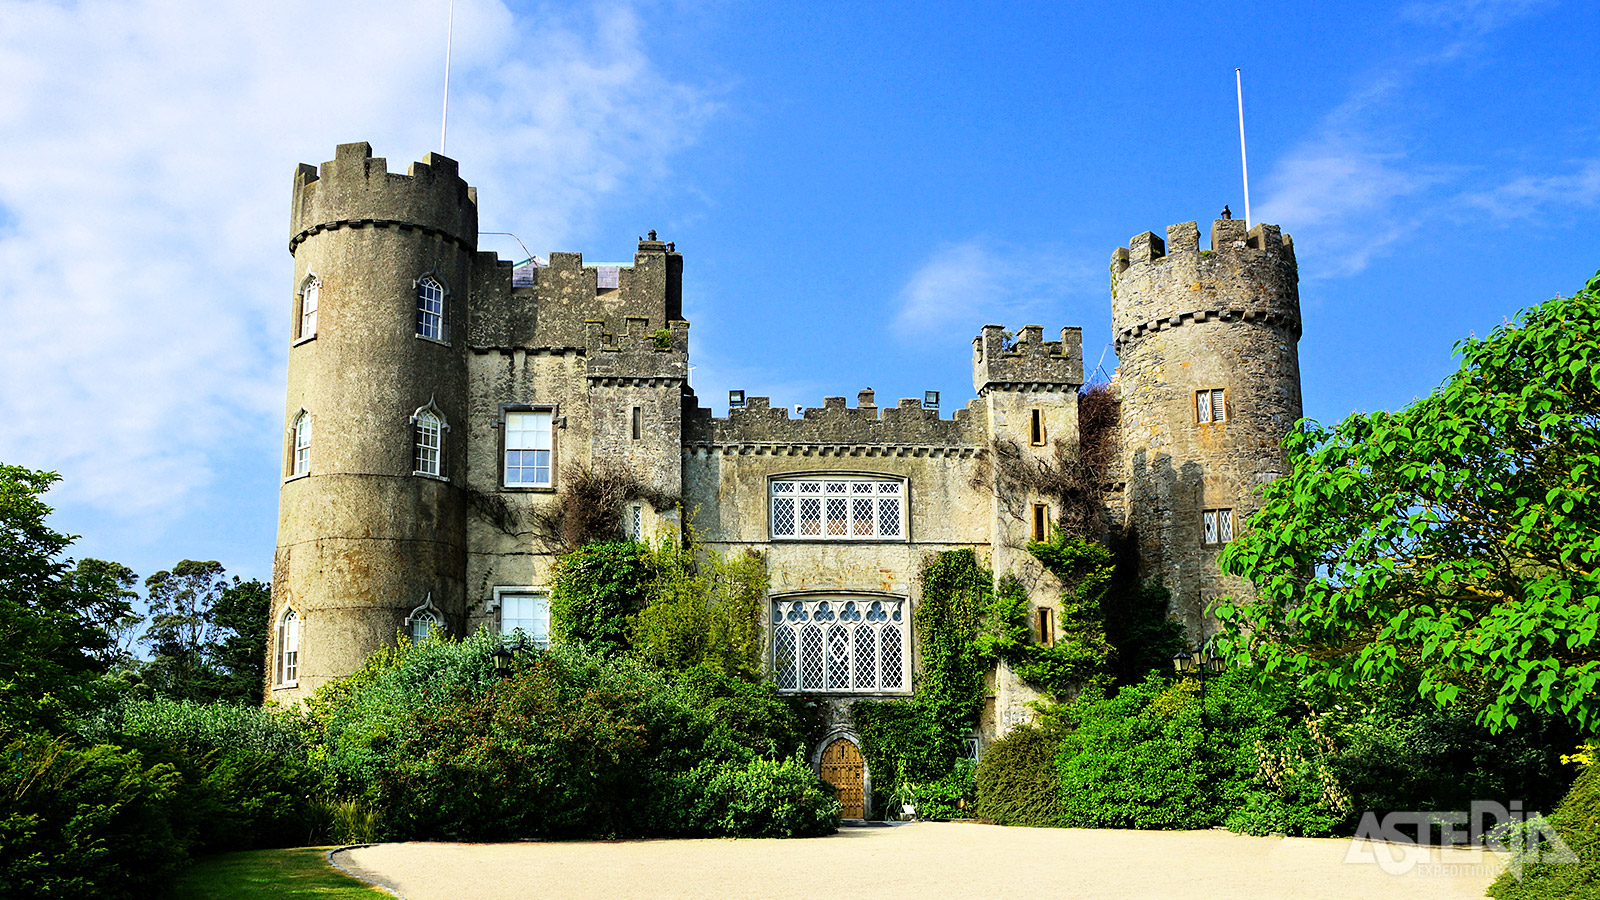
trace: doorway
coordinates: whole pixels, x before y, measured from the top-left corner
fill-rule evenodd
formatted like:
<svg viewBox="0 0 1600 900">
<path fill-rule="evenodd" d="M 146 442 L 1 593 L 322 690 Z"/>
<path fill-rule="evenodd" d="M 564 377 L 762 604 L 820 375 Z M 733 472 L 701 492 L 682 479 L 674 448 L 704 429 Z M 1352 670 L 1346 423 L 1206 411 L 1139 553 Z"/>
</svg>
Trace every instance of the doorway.
<svg viewBox="0 0 1600 900">
<path fill-rule="evenodd" d="M 843 818 L 858 819 L 865 817 L 865 770 L 862 756 L 855 743 L 844 737 L 837 737 L 827 744 L 820 757 L 820 778 L 834 787 L 837 799 L 841 802 Z"/>
</svg>

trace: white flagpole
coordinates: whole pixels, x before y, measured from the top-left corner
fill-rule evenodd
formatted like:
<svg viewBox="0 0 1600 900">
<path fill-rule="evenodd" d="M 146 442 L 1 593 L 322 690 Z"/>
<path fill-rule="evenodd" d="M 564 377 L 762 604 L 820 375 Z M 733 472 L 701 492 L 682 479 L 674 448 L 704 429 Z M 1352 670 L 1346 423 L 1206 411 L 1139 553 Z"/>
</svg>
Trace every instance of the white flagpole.
<svg viewBox="0 0 1600 900">
<path fill-rule="evenodd" d="M 451 46 L 453 42 L 453 14 L 454 0 L 450 0 L 447 29 L 447 42 L 445 66 L 444 91 L 441 130 L 440 154 L 445 155 L 448 115 L 449 78 L 451 61 Z"/>
<path fill-rule="evenodd" d="M 1236 68 L 1236 90 L 1238 102 L 1238 112 L 1241 153 L 1241 161 L 1243 176 L 1246 227 L 1248 232 L 1252 224 L 1248 183 L 1248 170 L 1246 153 L 1242 98 L 1242 80 L 1241 69 Z"/>
</svg>

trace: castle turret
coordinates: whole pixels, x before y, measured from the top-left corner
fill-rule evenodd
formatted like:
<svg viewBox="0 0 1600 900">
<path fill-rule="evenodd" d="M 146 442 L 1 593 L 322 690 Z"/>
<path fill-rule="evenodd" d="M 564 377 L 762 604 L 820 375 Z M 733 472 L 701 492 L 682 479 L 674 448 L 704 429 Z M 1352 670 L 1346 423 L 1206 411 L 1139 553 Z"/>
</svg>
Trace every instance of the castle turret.
<svg viewBox="0 0 1600 900">
<path fill-rule="evenodd" d="M 1241 220 L 1215 220 L 1209 250 L 1201 251 L 1195 221 L 1168 227 L 1166 241 L 1149 232 L 1136 236 L 1111 258 L 1114 342 L 1118 355 L 1128 523 L 1137 537 L 1143 577 L 1160 579 L 1172 593 L 1172 613 L 1185 621 L 1193 639 L 1208 631 L 1206 610 L 1221 596 L 1243 597 L 1251 588 L 1245 581 L 1220 575 L 1217 555 L 1259 505 L 1259 487 L 1286 471 L 1281 441 L 1302 411 L 1297 348 L 1301 324 L 1293 243 L 1276 225 L 1257 225 L 1247 233 Z"/>
<path fill-rule="evenodd" d="M 466 309 L 477 235 L 476 195 L 458 175 L 457 162 L 431 153 L 405 175 L 391 174 L 366 143 L 339 145 L 333 162 L 299 168 L 294 179 L 289 249 L 294 259 L 283 478 L 273 584 L 273 626 L 269 650 L 268 697 L 289 702 L 303 697 L 325 680 L 356 670 L 368 655 L 414 623 L 432 623 L 459 634 L 464 625 L 466 455 L 460 439 L 467 432 Z"/>
</svg>

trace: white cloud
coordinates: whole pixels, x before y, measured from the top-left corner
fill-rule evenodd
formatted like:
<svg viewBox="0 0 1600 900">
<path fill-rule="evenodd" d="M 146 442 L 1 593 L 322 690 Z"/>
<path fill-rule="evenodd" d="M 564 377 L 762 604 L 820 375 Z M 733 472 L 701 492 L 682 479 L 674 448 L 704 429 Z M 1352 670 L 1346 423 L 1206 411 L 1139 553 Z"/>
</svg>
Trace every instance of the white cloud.
<svg viewBox="0 0 1600 900">
<path fill-rule="evenodd" d="M 1095 291 L 1104 291 L 1104 278 L 1095 279 L 1097 270 L 1082 259 L 1056 248 L 1012 248 L 977 239 L 942 245 L 910 274 L 899 296 L 899 308 L 895 318 L 895 333 L 918 336 L 959 328 L 971 331 L 974 322 L 1018 326 L 1022 317 L 1042 315 L 1059 316 L 1062 303 L 1094 297 L 1102 303 Z"/>
<path fill-rule="evenodd" d="M 253 4 L 97 0 L 61 6 L 0 0 L 0 132 L 6 135 L 7 166 L 0 168 L 0 309 L 9 331 L 0 351 L 0 461 L 59 469 L 67 476 L 57 500 L 84 502 L 156 525 L 218 476 L 219 461 L 248 444 L 275 446 L 280 426 L 289 274 L 287 203 L 294 164 L 331 159 L 334 143 L 365 139 L 399 171 L 437 143 L 445 4 L 431 0 Z M 482 190 L 482 228 L 516 232 L 538 252 L 571 239 L 608 195 L 657 179 L 712 111 L 699 89 L 669 81 L 653 68 L 628 7 L 523 22 L 495 0 L 460 0 L 456 7 L 449 155 L 469 160 L 463 175 Z"/>
<path fill-rule="evenodd" d="M 1504 219 L 1534 218 L 1557 209 L 1585 208 L 1600 205 L 1600 160 L 1589 160 L 1579 163 L 1571 173 L 1552 175 L 1521 175 L 1490 189 L 1467 194 L 1462 201 L 1468 205 L 1487 211 L 1497 218 Z"/>
</svg>

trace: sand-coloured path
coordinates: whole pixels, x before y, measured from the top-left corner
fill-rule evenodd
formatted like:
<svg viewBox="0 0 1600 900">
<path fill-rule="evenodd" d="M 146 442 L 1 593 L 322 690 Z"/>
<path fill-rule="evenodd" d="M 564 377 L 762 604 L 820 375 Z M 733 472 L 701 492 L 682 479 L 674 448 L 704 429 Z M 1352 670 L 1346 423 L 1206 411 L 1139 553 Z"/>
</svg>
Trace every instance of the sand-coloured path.
<svg viewBox="0 0 1600 900">
<path fill-rule="evenodd" d="M 981 898 L 1075 900 L 1169 900 L 1192 897 L 1210 900 L 1351 900 L 1481 898 L 1503 863 L 1491 854 L 1467 850 L 1431 851 L 1429 862 L 1403 874 L 1388 874 L 1376 863 L 1345 863 L 1350 844 L 1346 839 L 1256 838 L 1219 831 L 1169 832 L 1012 828 L 960 823 L 913 823 L 891 827 L 846 828 L 832 837 L 801 840 L 705 840 L 492 844 L 407 843 L 343 850 L 334 857 L 337 864 L 410 900 L 824 900 L 861 896 L 877 900 L 970 900 Z"/>
</svg>

